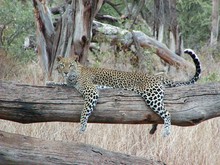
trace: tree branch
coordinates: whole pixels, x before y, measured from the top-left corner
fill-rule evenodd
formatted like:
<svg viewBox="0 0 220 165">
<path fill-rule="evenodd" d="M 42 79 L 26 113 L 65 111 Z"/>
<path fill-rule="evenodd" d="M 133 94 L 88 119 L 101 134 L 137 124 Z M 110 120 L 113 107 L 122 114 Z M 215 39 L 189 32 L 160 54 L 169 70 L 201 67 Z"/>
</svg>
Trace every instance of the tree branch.
<svg viewBox="0 0 220 165">
<path fill-rule="evenodd" d="M 148 36 L 142 32 L 140 31 L 135 31 L 131 32 L 127 30 L 114 26 L 96 21 L 93 21 L 93 30 L 94 34 L 93 39 L 94 41 L 98 41 L 100 44 L 104 40 L 108 42 L 115 43 L 124 47 L 130 47 L 134 42 L 133 38 L 136 38 L 136 42 L 143 48 L 146 49 L 146 48 L 151 50 L 153 51 L 151 52 L 156 54 L 162 59 L 169 64 L 177 67 L 181 67 L 185 68 L 187 67 L 191 67 L 192 65 L 181 57 L 177 55 L 173 52 L 168 49 L 167 46 L 162 43 L 161 43 L 155 39 Z"/>
<path fill-rule="evenodd" d="M 66 87 L 51 87 L 27 85 L 23 84 L 18 84 L 10 82 L 1 82 L 0 91 L 0 119 L 10 120 L 22 123 L 48 122 L 52 121 L 73 122 L 79 122 L 81 111 L 83 107 L 83 99 L 75 89 Z M 220 116 L 220 83 L 213 83 L 211 84 L 186 86 L 173 88 L 167 88 L 165 91 L 165 107 L 171 114 L 173 125 L 184 126 L 192 126 L 209 119 Z M 90 123 L 139 124 L 163 123 L 162 119 L 151 110 L 138 95 L 130 91 L 119 90 L 115 89 L 105 89 L 100 91 L 100 97 L 97 105 L 89 120 Z"/>
<path fill-rule="evenodd" d="M 149 160 L 143 158 L 139 158 L 135 156 L 128 155 L 109 151 L 96 147 L 90 145 L 73 143 L 58 142 L 38 139 L 20 135 L 8 133 L 0 131 L 0 164 L 14 164 L 18 165 L 29 164 L 56 165 L 65 164 L 104 164 L 108 165 L 117 164 L 132 164 L 155 165 L 161 165 L 165 164 L 159 161 Z"/>
</svg>

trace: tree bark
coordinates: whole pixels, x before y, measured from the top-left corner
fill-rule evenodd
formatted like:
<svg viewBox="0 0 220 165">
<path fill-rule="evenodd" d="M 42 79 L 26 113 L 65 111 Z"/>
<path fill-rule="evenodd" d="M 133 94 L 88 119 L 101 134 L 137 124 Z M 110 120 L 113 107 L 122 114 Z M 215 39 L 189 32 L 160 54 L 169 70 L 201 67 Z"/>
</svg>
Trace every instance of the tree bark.
<svg viewBox="0 0 220 165">
<path fill-rule="evenodd" d="M 219 0 L 212 0 L 212 17 L 211 36 L 210 44 L 212 47 L 216 47 L 217 43 L 218 36 L 219 26 Z"/>
<path fill-rule="evenodd" d="M 81 111 L 83 107 L 83 99 L 75 89 L 67 87 L 51 87 L 27 85 L 23 84 L 18 84 L 10 82 L 1 82 L 0 93 L 0 119 L 10 120 L 22 123 L 48 122 L 52 121 L 73 122 L 79 122 Z M 173 125 L 184 126 L 192 126 L 209 119 L 220 116 L 220 83 L 213 83 L 211 84 L 186 86 L 173 88 L 167 88 L 165 91 L 165 107 L 171 114 Z M 119 90 L 115 89 L 105 89 L 100 91 L 100 97 L 97 105 L 89 120 L 90 123 L 139 124 L 163 123 L 162 119 L 151 110 L 138 95 L 130 91 Z"/>
<path fill-rule="evenodd" d="M 47 6 L 47 0 L 33 0 L 33 4 L 35 16 L 37 45 L 38 53 L 41 64 L 45 74 L 50 79 L 52 72 L 55 58 L 59 55 L 66 57 L 75 55 L 79 55 L 79 61 L 84 64 L 87 57 L 88 51 L 91 38 L 92 22 L 96 14 L 100 8 L 102 4 L 103 0 L 95 0 L 91 1 L 83 0 L 79 0 L 71 1 L 71 3 L 66 2 L 62 8 L 64 10 L 62 14 L 58 17 L 56 22 L 52 22 L 52 15 L 50 10 Z"/>
<path fill-rule="evenodd" d="M 155 165 L 161 165 L 165 164 L 159 161 L 149 160 L 143 158 L 139 158 L 134 156 L 108 151 L 100 148 L 89 145 L 83 144 L 59 142 L 38 139 L 20 135 L 7 133 L 0 130 L 0 164 L 4 165 L 11 164 L 21 165 L 30 164 L 46 165 L 77 164 L 84 165 L 91 164 L 89 165 L 95 164 L 93 165 L 100 164 L 112 165 L 125 164 L 132 164 Z"/>
</svg>

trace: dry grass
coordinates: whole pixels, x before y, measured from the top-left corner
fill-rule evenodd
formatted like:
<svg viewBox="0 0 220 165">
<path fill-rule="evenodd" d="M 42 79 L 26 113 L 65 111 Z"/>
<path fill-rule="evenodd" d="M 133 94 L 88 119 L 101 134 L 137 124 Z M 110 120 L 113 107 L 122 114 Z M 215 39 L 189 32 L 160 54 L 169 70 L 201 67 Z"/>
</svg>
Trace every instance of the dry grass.
<svg viewBox="0 0 220 165">
<path fill-rule="evenodd" d="M 70 142 L 80 142 L 90 144 L 110 150 L 128 154 L 130 154 L 151 159 L 160 160 L 168 164 L 183 165 L 192 165 L 196 164 L 201 165 L 217 165 L 220 161 L 220 122 L 219 117 L 215 119 L 212 119 L 193 127 L 180 127 L 172 126 L 172 132 L 170 136 L 166 138 L 161 137 L 162 126 L 161 125 L 155 135 L 149 135 L 150 125 L 119 125 L 97 124 L 89 124 L 86 132 L 82 135 L 78 133 L 79 125 L 78 123 L 45 123 L 25 125 L 7 121 L 0 120 L 0 129 L 4 131 L 26 135 L 34 137 L 38 137 L 43 139 L 58 140 Z M 39 70 L 38 64 L 33 62 L 22 68 L 22 66 L 17 66 L 10 58 L 0 56 L 1 57 L 0 61 L 5 61 L 1 63 L 1 70 L 7 71 L 8 68 L 16 68 L 13 73 L 16 73 L 6 77 L 1 77 L 1 79 L 18 81 L 23 83 L 38 84 L 43 84 L 40 71 Z M 207 65 L 202 68 L 209 68 L 204 72 L 203 76 L 210 74 L 211 70 Z M 215 66 L 212 63 L 213 72 L 219 73 L 216 69 L 217 61 Z M 204 57 L 202 60 L 206 65 L 208 60 Z"/>
</svg>

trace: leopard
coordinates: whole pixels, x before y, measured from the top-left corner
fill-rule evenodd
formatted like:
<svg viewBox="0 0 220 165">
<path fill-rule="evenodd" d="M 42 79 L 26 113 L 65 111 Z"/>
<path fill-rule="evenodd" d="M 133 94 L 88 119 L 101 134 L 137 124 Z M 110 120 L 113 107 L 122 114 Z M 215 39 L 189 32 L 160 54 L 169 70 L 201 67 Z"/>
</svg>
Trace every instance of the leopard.
<svg viewBox="0 0 220 165">
<path fill-rule="evenodd" d="M 57 60 L 57 66 L 56 68 L 58 72 L 65 79 L 64 83 L 52 82 L 47 82 L 47 85 L 57 86 L 66 86 L 74 88 L 83 96 L 84 100 L 84 105 L 83 109 L 81 113 L 80 122 L 80 131 L 81 133 L 85 131 L 87 127 L 88 120 L 97 103 L 99 97 L 99 93 L 100 87 L 105 87 L 128 90 L 135 92 L 142 97 L 146 104 L 148 106 L 158 115 L 161 117 L 164 123 L 163 134 L 165 137 L 169 135 L 171 131 L 171 115 L 166 109 L 164 105 L 164 88 L 168 88 L 188 85 L 193 84 L 200 78 L 201 74 L 201 65 L 200 61 L 198 57 L 194 51 L 190 49 L 185 49 L 183 52 L 191 56 L 195 66 L 195 72 L 193 77 L 186 81 L 173 81 L 169 79 L 163 75 L 151 75 L 146 73 L 138 72 L 129 72 L 110 69 L 94 67 L 90 67 L 80 64 L 76 57 L 66 57 L 58 56 L 56 60 Z M 150 133 L 153 134 L 156 130 L 158 124 L 153 124 Z"/>
</svg>

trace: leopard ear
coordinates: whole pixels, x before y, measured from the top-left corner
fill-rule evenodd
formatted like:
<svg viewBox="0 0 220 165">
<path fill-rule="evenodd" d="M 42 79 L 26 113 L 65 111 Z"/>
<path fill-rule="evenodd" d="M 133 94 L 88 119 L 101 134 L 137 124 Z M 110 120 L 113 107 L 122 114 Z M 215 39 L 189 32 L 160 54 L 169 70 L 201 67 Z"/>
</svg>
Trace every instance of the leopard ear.
<svg viewBox="0 0 220 165">
<path fill-rule="evenodd" d="M 57 56 L 56 60 L 59 62 L 63 57 L 61 56 Z"/>
<path fill-rule="evenodd" d="M 79 56 L 78 55 L 74 55 L 71 57 L 75 60 L 73 61 L 79 62 Z"/>
</svg>

